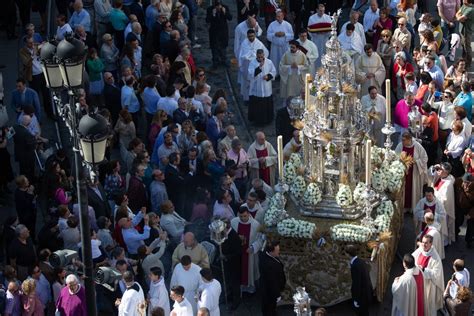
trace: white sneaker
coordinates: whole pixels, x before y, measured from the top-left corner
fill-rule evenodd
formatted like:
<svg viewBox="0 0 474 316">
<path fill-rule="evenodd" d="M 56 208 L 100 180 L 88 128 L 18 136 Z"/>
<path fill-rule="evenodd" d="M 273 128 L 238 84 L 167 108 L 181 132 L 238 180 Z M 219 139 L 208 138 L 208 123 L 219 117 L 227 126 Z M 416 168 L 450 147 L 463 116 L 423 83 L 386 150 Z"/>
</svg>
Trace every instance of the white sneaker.
<svg viewBox="0 0 474 316">
<path fill-rule="evenodd" d="M 201 45 L 196 43 L 197 44 L 195 44 L 191 47 L 194 49 L 196 49 L 201 47 Z"/>
</svg>

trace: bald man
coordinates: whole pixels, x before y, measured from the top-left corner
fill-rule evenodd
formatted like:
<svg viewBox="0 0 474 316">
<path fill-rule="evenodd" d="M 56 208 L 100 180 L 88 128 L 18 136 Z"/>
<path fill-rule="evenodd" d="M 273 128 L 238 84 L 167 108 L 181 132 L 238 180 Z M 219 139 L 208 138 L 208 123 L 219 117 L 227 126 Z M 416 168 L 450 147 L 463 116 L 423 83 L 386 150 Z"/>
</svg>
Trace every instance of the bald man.
<svg viewBox="0 0 474 316">
<path fill-rule="evenodd" d="M 247 152 L 249 160 L 250 166 L 250 180 L 257 178 L 259 178 L 272 187 L 275 185 L 275 176 L 277 160 L 277 153 L 272 144 L 267 141 L 264 132 L 257 132 L 255 137 L 255 141 L 251 144 Z"/>
<path fill-rule="evenodd" d="M 191 259 L 193 263 L 203 268 L 208 268 L 210 267 L 208 254 L 205 248 L 199 243 L 197 241 L 194 234 L 192 232 L 188 232 L 184 234 L 183 241 L 176 248 L 173 253 L 172 258 L 172 263 L 173 267 L 180 262 L 181 258 L 185 255 L 188 255 Z"/>
</svg>

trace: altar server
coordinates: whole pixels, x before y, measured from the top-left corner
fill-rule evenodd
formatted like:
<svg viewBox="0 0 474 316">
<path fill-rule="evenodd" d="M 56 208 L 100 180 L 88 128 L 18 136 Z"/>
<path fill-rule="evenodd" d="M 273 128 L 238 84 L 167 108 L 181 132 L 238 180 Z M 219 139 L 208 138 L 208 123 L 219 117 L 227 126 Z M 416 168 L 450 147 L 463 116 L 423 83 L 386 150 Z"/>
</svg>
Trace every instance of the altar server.
<svg viewBox="0 0 474 316">
<path fill-rule="evenodd" d="M 279 64 L 280 80 L 280 97 L 285 98 L 289 96 L 299 96 L 304 86 L 305 77 L 309 70 L 309 62 L 304 53 L 300 49 L 299 43 L 295 40 L 291 40 L 289 48 L 282 57 Z"/>
<path fill-rule="evenodd" d="M 364 47 L 364 53 L 357 58 L 355 62 L 355 71 L 356 83 L 361 84 L 361 91 L 367 91 L 369 86 L 376 86 L 379 92 L 381 90 L 381 86 L 385 79 L 386 75 L 386 71 L 382 60 L 380 56 L 376 53 L 374 53 L 373 46 L 370 44 L 366 44 Z"/>
<path fill-rule="evenodd" d="M 342 49 L 346 51 L 353 59 L 355 59 L 362 54 L 364 49 L 364 45 L 358 33 L 355 32 L 355 27 L 352 23 L 348 23 L 345 28 L 341 32 L 338 37 Z"/>
<path fill-rule="evenodd" d="M 256 19 L 255 14 L 249 14 L 246 20 L 238 24 L 235 29 L 234 46 L 234 54 L 235 58 L 239 59 L 241 45 L 246 38 L 247 40 L 248 30 L 254 30 L 256 37 L 262 36 L 262 28 L 260 28 Z"/>
<path fill-rule="evenodd" d="M 264 125 L 269 123 L 273 120 L 274 112 L 272 89 L 272 83 L 275 79 L 276 75 L 276 71 L 275 67 L 270 59 L 266 58 L 264 49 L 258 49 L 256 56 L 250 63 L 248 67 L 247 77 L 251 83 L 248 92 L 250 102 L 249 103 L 248 115 L 249 121 L 253 122 L 257 125 Z"/>
<path fill-rule="evenodd" d="M 434 223 L 438 230 L 442 234 L 443 245 L 444 247 L 444 240 L 447 240 L 448 236 L 446 221 L 446 213 L 443 205 L 440 200 L 437 199 L 435 195 L 433 187 L 426 186 L 423 190 L 424 192 L 424 196 L 417 204 L 414 210 L 414 220 L 416 232 L 419 232 L 425 229 L 425 223 L 423 222 L 424 216 L 427 212 L 432 212 L 434 216 Z M 441 250 L 437 248 L 437 250 L 443 260 L 445 256 L 441 254 Z"/>
<path fill-rule="evenodd" d="M 148 301 L 149 299 L 148 309 L 149 315 L 153 309 L 157 307 L 161 307 L 164 311 L 165 315 L 169 315 L 170 311 L 170 305 L 168 292 L 166 288 L 164 279 L 162 276 L 162 269 L 158 267 L 154 267 L 150 269 L 149 279 L 150 277 L 150 288 L 148 294 Z"/>
<path fill-rule="evenodd" d="M 429 235 L 433 237 L 433 246 L 438 252 L 442 261 L 445 257 L 445 255 L 443 239 L 439 231 L 439 226 L 435 224 L 434 215 L 430 210 L 424 214 L 424 222 L 426 225 L 424 229 L 420 233 L 417 237 L 418 242 L 417 246 L 421 245 L 421 241 L 425 235 Z"/>
<path fill-rule="evenodd" d="M 326 50 L 325 44 L 330 38 L 331 27 L 333 19 L 329 15 L 325 14 L 325 5 L 321 3 L 318 6 L 317 12 L 309 17 L 308 24 L 308 30 L 311 34 L 312 39 L 313 41 L 319 49 L 319 56 L 316 61 L 316 69 L 321 66 L 321 57 L 325 54 Z"/>
<path fill-rule="evenodd" d="M 259 278 L 258 261 L 258 257 L 257 255 L 261 247 L 261 240 L 257 237 L 259 237 L 258 229 L 260 224 L 251 216 L 247 207 L 240 207 L 238 213 L 238 217 L 231 220 L 231 226 L 238 234 L 242 242 L 241 269 L 241 291 L 252 293 L 256 292 L 255 283 Z"/>
<path fill-rule="evenodd" d="M 282 57 L 288 49 L 289 45 L 289 41 L 293 39 L 294 33 L 291 24 L 284 20 L 284 14 L 282 10 L 277 10 L 276 15 L 276 20 L 271 23 L 270 24 L 267 30 L 267 39 L 271 44 L 270 54 L 270 58 L 274 65 L 279 65 Z"/>
<path fill-rule="evenodd" d="M 425 279 L 424 287 L 426 294 L 425 304 L 427 305 L 428 309 L 425 315 L 428 316 L 437 316 L 437 310 L 443 307 L 444 277 L 443 268 L 440 256 L 433 246 L 433 237 L 430 235 L 425 235 L 422 239 L 421 244 L 418 249 L 413 252 L 413 256 L 416 264 L 423 272 Z"/>
<path fill-rule="evenodd" d="M 372 132 L 377 146 L 383 147 L 385 142 L 386 137 L 381 131 L 385 124 L 386 118 L 386 100 L 384 96 L 378 93 L 379 91 L 376 86 L 368 86 L 368 94 L 362 96 L 360 101 L 364 112 L 368 114 L 370 118 L 369 121 L 372 127 Z"/>
<path fill-rule="evenodd" d="M 174 302 L 173 306 L 173 310 L 171 311 L 170 315 L 183 316 L 191 316 L 195 315 L 191 303 L 184 295 L 185 290 L 183 286 L 179 285 L 170 287 L 170 297 Z M 192 301 L 195 301 L 194 296 Z"/>
<path fill-rule="evenodd" d="M 309 39 L 308 38 L 308 32 L 306 29 L 302 29 L 299 33 L 298 39 L 297 40 L 300 46 L 304 48 L 306 50 L 305 54 L 309 64 L 309 72 L 314 79 L 317 68 L 316 70 L 316 62 L 319 56 L 319 52 L 317 47 L 313 41 Z"/>
<path fill-rule="evenodd" d="M 197 307 L 196 303 L 195 296 L 198 292 L 199 287 L 201 278 L 200 272 L 201 268 L 197 265 L 192 262 L 190 256 L 185 255 L 181 258 L 180 262 L 175 266 L 170 283 L 170 288 L 179 285 L 185 288 L 184 296 L 191 305 L 193 309 L 193 311 L 197 311 Z"/>
<path fill-rule="evenodd" d="M 261 179 L 268 185 L 272 187 L 275 185 L 275 175 L 277 160 L 277 153 L 274 148 L 272 144 L 266 141 L 264 132 L 257 132 L 255 141 L 250 145 L 247 151 L 248 158 L 250 163 L 249 168 L 250 166 L 250 180 L 257 178 Z"/>
<path fill-rule="evenodd" d="M 222 291 L 220 282 L 213 278 L 211 270 L 207 268 L 205 268 L 200 271 L 202 283 L 199 289 L 198 304 L 198 308 L 206 307 L 209 311 L 209 316 L 220 316 L 219 301 L 220 296 Z"/>
<path fill-rule="evenodd" d="M 126 271 L 123 275 L 123 279 L 126 285 L 126 289 L 123 294 L 122 298 L 117 300 L 116 305 L 118 305 L 118 315 L 121 316 L 129 315 L 132 316 L 140 316 L 146 312 L 145 308 L 146 304 L 144 293 L 141 287 L 138 283 L 134 281 L 134 277 L 132 272 Z"/>
<path fill-rule="evenodd" d="M 400 277 L 396 277 L 392 285 L 392 293 L 393 297 L 392 308 L 392 316 L 428 316 L 426 312 L 429 307 L 425 300 L 426 296 L 424 283 L 425 283 L 424 275 L 420 268 L 415 265 L 415 260 L 413 256 L 409 254 L 405 254 L 403 258 L 403 265 L 405 272 Z"/>
<path fill-rule="evenodd" d="M 427 180 L 427 168 L 426 166 L 428 158 L 425 149 L 415 140 L 409 132 L 402 133 L 402 142 L 398 144 L 395 150 L 397 154 L 401 154 L 402 150 L 408 156 L 413 157 L 413 165 L 411 165 L 406 174 L 405 179 L 404 207 L 407 212 L 411 211 L 415 208 L 417 203 L 423 196 L 423 186 Z"/>
<path fill-rule="evenodd" d="M 455 201 L 454 186 L 455 178 L 450 174 L 452 169 L 451 165 L 447 162 L 435 165 L 430 167 L 428 175 L 432 183 L 434 190 L 434 194 L 438 200 L 442 203 L 446 213 L 446 232 L 448 237 L 445 241 L 445 244 L 450 244 L 455 242 L 455 237 L 456 233 L 455 228 Z"/>
<path fill-rule="evenodd" d="M 242 97 L 244 101 L 249 101 L 250 80 L 252 80 L 253 76 L 249 76 L 249 63 L 256 59 L 257 51 L 262 50 L 264 54 L 264 57 L 268 57 L 269 52 L 262 42 L 256 38 L 256 32 L 252 29 L 247 30 L 247 38 L 243 41 L 240 49 L 240 53 L 238 57 L 239 63 L 239 73 L 241 92 Z M 270 88 L 271 91 L 271 85 Z"/>
</svg>

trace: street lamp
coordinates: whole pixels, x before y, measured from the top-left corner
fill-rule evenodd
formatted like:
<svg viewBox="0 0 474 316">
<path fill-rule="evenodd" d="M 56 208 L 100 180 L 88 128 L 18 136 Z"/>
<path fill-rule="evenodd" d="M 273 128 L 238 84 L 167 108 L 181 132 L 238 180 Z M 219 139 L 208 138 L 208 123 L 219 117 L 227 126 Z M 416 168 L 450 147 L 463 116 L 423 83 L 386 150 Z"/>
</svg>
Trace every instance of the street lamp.
<svg viewBox="0 0 474 316">
<path fill-rule="evenodd" d="M 85 166 L 92 171 L 96 164 L 104 160 L 107 138 L 109 134 L 108 124 L 104 117 L 96 113 L 89 113 L 81 117 L 76 105 L 77 90 L 82 86 L 86 46 L 79 40 L 68 35 L 59 43 L 50 42 L 43 44 L 41 51 L 41 56 L 43 71 L 47 85 L 54 94 L 58 94 L 66 87 L 69 97 L 69 105 L 63 105 L 59 97 L 54 97 L 58 112 L 61 117 L 68 127 L 72 141 L 75 160 L 76 184 L 78 203 L 80 207 L 80 218 L 82 257 L 84 264 L 85 285 L 87 306 L 87 315 L 92 316 L 97 316 L 94 276 L 91 245 L 90 226 L 88 212 L 88 199 L 82 158 Z"/>
</svg>

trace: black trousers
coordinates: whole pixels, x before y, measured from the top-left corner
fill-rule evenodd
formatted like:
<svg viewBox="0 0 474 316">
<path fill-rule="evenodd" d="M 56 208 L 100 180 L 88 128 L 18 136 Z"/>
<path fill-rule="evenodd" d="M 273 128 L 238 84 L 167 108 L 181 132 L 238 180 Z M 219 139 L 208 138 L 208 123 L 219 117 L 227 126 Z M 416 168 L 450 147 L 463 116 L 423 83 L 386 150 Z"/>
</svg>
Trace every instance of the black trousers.
<svg viewBox="0 0 474 316">
<path fill-rule="evenodd" d="M 43 73 L 36 75 L 32 75 L 32 80 L 33 81 L 29 82 L 31 88 L 37 92 L 41 100 L 42 97 L 42 102 L 44 109 L 44 110 L 48 117 L 54 117 L 53 113 L 54 113 L 52 108 L 50 92 L 48 88 L 46 86 L 46 82 Z"/>
<path fill-rule="evenodd" d="M 265 316 L 273 316 L 277 315 L 277 310 L 276 298 L 266 296 L 263 292 L 262 295 L 262 315 Z"/>
</svg>

